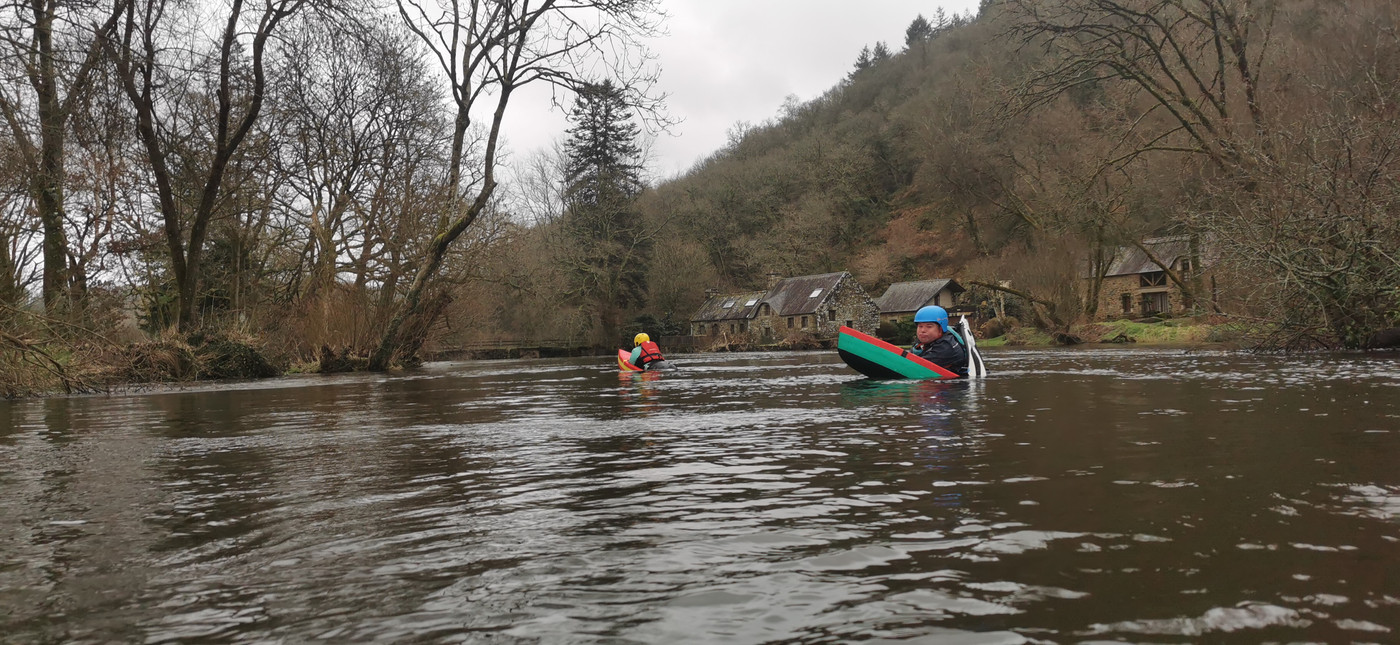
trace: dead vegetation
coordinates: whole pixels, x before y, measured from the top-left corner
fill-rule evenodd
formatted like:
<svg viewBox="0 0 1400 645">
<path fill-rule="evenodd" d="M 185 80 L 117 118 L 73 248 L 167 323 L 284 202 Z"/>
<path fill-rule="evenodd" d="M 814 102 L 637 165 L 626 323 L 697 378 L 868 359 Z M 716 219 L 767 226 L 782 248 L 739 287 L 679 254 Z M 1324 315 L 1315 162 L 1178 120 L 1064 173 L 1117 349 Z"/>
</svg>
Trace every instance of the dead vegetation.
<svg viewBox="0 0 1400 645">
<path fill-rule="evenodd" d="M 203 330 L 183 338 L 173 335 L 143 342 L 117 343 L 90 330 L 29 311 L 6 307 L 4 320 L 0 320 L 0 395 L 7 399 L 57 394 L 75 394 L 109 392 L 128 385 L 185 382 L 198 380 L 266 378 L 283 374 L 286 366 L 269 359 L 256 341 L 249 334 L 226 330 Z"/>
</svg>

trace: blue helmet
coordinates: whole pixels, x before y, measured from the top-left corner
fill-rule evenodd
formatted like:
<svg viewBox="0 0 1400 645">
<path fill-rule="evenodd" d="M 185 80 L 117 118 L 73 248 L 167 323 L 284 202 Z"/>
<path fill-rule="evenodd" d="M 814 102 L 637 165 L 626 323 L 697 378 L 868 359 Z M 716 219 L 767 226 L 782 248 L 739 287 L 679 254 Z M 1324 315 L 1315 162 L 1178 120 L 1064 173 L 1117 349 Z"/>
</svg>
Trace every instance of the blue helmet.
<svg viewBox="0 0 1400 645">
<path fill-rule="evenodd" d="M 950 332 L 948 312 L 943 308 L 935 305 L 923 307 L 916 312 L 914 319 L 915 323 L 935 322 L 939 324 L 943 332 Z"/>
</svg>

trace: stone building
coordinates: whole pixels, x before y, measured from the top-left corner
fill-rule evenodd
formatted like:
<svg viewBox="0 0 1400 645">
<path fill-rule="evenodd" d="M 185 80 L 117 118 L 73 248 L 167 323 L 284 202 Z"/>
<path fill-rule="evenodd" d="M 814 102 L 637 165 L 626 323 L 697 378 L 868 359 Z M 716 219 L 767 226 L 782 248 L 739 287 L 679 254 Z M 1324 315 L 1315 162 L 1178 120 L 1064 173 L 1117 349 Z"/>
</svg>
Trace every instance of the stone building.
<svg viewBox="0 0 1400 645">
<path fill-rule="evenodd" d="M 935 305 L 943 307 L 952 313 L 957 311 L 958 296 L 967 290 L 952 279 L 936 279 L 932 280 L 901 282 L 892 284 L 875 302 L 879 308 L 880 323 L 895 323 L 902 319 L 909 320 L 922 306 Z"/>
<path fill-rule="evenodd" d="M 722 295 L 711 292 L 705 303 L 690 319 L 692 335 L 736 338 L 742 334 L 752 341 L 774 340 L 803 333 L 821 337 L 835 336 L 839 327 L 845 325 L 872 334 L 879 325 L 879 309 L 864 289 L 848 271 L 782 279 L 770 275 L 770 287 L 767 291 Z"/>
<path fill-rule="evenodd" d="M 1197 305 L 1186 298 L 1179 286 L 1168 278 L 1165 271 L 1138 247 L 1119 247 L 1105 274 L 1098 295 L 1098 319 L 1105 320 L 1148 317 L 1161 313 L 1178 315 L 1190 312 Z M 1145 239 L 1143 244 L 1154 256 L 1184 278 L 1197 277 L 1207 291 L 1214 293 L 1214 278 L 1209 272 L 1210 259 L 1209 252 L 1201 249 L 1201 242 L 1193 252 L 1189 236 L 1184 236 Z"/>
<path fill-rule="evenodd" d="M 780 338 L 797 333 L 808 333 L 820 336 L 835 336 L 840 326 L 848 326 L 867 333 L 874 333 L 879 323 L 879 308 L 849 272 L 841 272 L 779 279 L 759 303 L 755 318 L 755 324 L 763 337 Z"/>
<path fill-rule="evenodd" d="M 691 336 L 719 336 L 726 333 L 732 338 L 748 333 L 750 324 L 758 307 L 758 303 L 766 293 L 762 291 L 722 295 L 712 290 L 707 292 L 708 299 L 690 318 Z"/>
</svg>

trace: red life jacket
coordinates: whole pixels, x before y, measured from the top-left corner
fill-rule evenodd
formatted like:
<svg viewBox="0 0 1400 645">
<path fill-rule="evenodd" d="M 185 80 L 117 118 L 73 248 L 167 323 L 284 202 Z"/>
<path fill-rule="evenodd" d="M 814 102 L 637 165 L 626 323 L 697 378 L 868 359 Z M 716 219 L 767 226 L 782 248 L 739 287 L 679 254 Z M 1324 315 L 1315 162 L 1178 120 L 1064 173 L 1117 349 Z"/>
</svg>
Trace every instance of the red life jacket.
<svg viewBox="0 0 1400 645">
<path fill-rule="evenodd" d="M 639 367 L 646 368 L 650 363 L 664 359 L 656 343 L 651 341 L 645 341 L 639 345 L 641 351 L 638 356 L 636 363 Z"/>
</svg>

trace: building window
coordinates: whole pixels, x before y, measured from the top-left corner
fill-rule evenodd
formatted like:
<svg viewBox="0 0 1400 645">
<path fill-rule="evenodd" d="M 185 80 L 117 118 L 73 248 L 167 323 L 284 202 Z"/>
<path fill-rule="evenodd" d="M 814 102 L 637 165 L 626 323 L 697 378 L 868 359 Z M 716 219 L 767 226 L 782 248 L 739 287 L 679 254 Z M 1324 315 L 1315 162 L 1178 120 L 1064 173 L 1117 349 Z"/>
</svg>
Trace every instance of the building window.
<svg viewBox="0 0 1400 645">
<path fill-rule="evenodd" d="M 1144 288 L 1149 287 L 1166 285 L 1166 276 L 1164 272 L 1159 271 L 1139 274 L 1140 280 L 1140 287 Z"/>
<path fill-rule="evenodd" d="M 936 293 L 933 301 L 934 306 L 941 306 L 941 293 L 937 294 Z"/>
<path fill-rule="evenodd" d="M 787 317 L 787 328 L 792 329 L 794 326 L 794 318 L 792 317 Z"/>
<path fill-rule="evenodd" d="M 1166 292 L 1156 292 L 1154 293 L 1145 293 L 1141 294 L 1141 299 L 1142 315 L 1146 316 L 1168 311 L 1168 298 Z"/>
<path fill-rule="evenodd" d="M 730 323 L 729 328 L 729 333 L 733 335 L 736 331 L 736 326 L 734 323 Z"/>
<path fill-rule="evenodd" d="M 833 308 L 828 310 L 828 319 L 827 317 L 828 322 L 835 322 L 837 318 L 837 310 Z"/>
<path fill-rule="evenodd" d="M 747 324 L 746 322 L 743 322 L 739 323 L 739 331 L 742 332 L 746 332 L 747 330 Z"/>
<path fill-rule="evenodd" d="M 1121 305 L 1123 313 L 1131 313 L 1133 308 L 1132 294 L 1128 293 L 1123 293 L 1121 297 Z"/>
<path fill-rule="evenodd" d="M 845 322 L 845 326 L 848 327 L 852 327 L 853 329 L 853 320 L 846 320 Z"/>
<path fill-rule="evenodd" d="M 764 316 L 771 315 L 771 309 L 768 303 L 763 303 L 760 307 L 760 311 L 759 315 Z"/>
<path fill-rule="evenodd" d="M 801 316 L 801 329 L 808 329 L 808 316 Z"/>
</svg>

